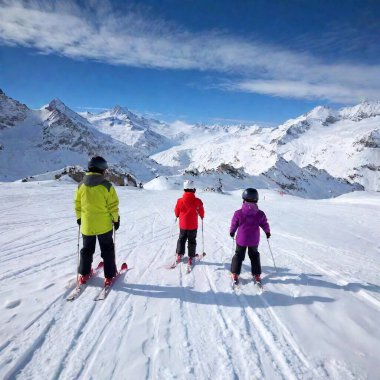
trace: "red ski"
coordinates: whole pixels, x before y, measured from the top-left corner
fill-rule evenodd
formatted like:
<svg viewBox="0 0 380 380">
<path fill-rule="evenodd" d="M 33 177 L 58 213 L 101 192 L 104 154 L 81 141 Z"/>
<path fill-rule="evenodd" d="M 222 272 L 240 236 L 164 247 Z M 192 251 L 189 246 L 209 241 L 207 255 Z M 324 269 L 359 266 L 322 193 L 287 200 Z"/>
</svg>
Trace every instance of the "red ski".
<svg viewBox="0 0 380 380">
<path fill-rule="evenodd" d="M 96 296 L 94 300 L 97 301 L 105 300 L 109 293 L 113 285 L 118 278 L 128 270 L 128 267 L 126 263 L 124 262 L 121 266 L 120 270 L 117 273 L 113 278 L 111 283 L 108 285 L 104 285 L 104 286 L 100 293 Z"/>
<path fill-rule="evenodd" d="M 206 254 L 207 253 L 204 253 L 200 255 L 198 254 L 196 254 L 192 261 L 192 262 L 191 266 L 188 262 L 186 272 L 187 274 L 191 272 L 195 264 L 199 262 Z"/>
<path fill-rule="evenodd" d="M 74 290 L 71 292 L 67 298 L 67 301 L 73 301 L 80 296 L 86 287 L 87 287 L 88 281 L 99 273 L 102 268 L 103 270 L 104 264 L 102 260 L 94 270 L 93 269 L 88 279 L 85 284 L 80 284 L 78 283 Z"/>
</svg>

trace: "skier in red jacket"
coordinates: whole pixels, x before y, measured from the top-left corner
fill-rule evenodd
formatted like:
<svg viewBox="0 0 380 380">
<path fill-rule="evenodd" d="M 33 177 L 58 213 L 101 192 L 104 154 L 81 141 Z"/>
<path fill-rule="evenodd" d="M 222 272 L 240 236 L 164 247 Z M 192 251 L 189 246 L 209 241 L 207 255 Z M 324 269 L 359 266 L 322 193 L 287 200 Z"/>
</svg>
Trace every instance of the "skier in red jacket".
<svg viewBox="0 0 380 380">
<path fill-rule="evenodd" d="M 185 246 L 187 240 L 188 242 L 188 264 L 192 266 L 192 261 L 196 254 L 196 240 L 198 225 L 198 214 L 203 221 L 204 213 L 205 215 L 202 201 L 198 198 L 195 197 L 196 189 L 192 180 L 186 180 L 184 183 L 184 193 L 182 197 L 178 199 L 174 210 L 177 218 L 179 217 L 179 222 L 180 232 L 177 244 L 177 262 L 180 262 L 185 252 Z"/>
</svg>

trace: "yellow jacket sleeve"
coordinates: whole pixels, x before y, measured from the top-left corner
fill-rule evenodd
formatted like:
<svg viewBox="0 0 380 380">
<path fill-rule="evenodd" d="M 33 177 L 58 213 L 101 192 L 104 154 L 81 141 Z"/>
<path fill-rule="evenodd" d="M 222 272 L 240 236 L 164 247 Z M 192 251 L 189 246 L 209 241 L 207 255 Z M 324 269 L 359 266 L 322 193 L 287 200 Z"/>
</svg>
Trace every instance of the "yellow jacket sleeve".
<svg viewBox="0 0 380 380">
<path fill-rule="evenodd" d="M 108 210 L 112 217 L 112 220 L 116 222 L 119 218 L 119 200 L 116 191 L 113 186 L 112 186 L 110 190 L 108 199 L 107 200 L 107 206 Z"/>
<path fill-rule="evenodd" d="M 75 205 L 76 218 L 79 219 L 81 218 L 81 198 L 79 194 L 80 187 L 76 188 L 75 197 L 74 201 Z"/>
</svg>

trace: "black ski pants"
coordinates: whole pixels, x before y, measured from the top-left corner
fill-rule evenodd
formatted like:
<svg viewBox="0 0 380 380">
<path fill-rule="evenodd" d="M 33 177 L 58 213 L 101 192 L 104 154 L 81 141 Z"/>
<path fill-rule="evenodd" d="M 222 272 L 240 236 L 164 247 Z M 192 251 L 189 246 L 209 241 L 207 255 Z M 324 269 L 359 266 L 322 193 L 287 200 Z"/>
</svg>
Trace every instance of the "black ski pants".
<svg viewBox="0 0 380 380">
<path fill-rule="evenodd" d="M 196 244 L 197 229 L 193 230 L 190 230 L 180 229 L 180 232 L 179 237 L 177 243 L 177 251 L 176 249 L 177 254 L 184 255 L 185 253 L 185 246 L 187 240 L 188 242 L 188 256 L 190 257 L 194 257 L 196 253 L 196 248 L 197 242 Z"/>
<path fill-rule="evenodd" d="M 248 247 L 236 245 L 235 254 L 232 259 L 231 268 L 231 273 L 235 274 L 240 275 L 241 271 L 242 263 L 245 258 L 246 249 L 248 248 L 248 255 L 251 262 L 251 271 L 252 275 L 260 275 L 261 271 L 260 254 L 257 249 L 257 246 Z"/>
<path fill-rule="evenodd" d="M 91 236 L 82 235 L 83 239 L 83 246 L 80 252 L 80 262 L 78 270 L 79 274 L 86 275 L 90 273 L 93 259 L 93 255 L 95 251 L 96 243 L 96 238 L 98 238 L 99 243 L 101 252 L 101 256 L 103 260 L 104 264 L 104 274 L 106 278 L 111 278 L 115 276 L 116 272 L 115 254 L 113 238 L 113 230 L 112 230 L 104 234 Z"/>
</svg>

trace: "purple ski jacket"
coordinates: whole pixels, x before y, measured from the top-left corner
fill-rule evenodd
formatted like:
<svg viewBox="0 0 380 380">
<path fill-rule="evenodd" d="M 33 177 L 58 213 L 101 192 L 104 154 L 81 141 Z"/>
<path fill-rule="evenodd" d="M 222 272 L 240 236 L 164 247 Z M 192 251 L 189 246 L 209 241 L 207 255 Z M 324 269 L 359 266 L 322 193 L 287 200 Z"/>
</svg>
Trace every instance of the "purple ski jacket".
<svg viewBox="0 0 380 380">
<path fill-rule="evenodd" d="M 258 208 L 257 204 L 249 202 L 244 202 L 241 209 L 235 211 L 234 215 L 231 222 L 230 233 L 234 233 L 238 230 L 236 238 L 236 243 L 240 246 L 244 246 L 248 247 L 253 246 L 258 246 L 260 241 L 260 232 L 259 227 L 261 227 L 266 233 L 270 232 L 270 227 L 267 220 L 265 213 Z"/>
</svg>

